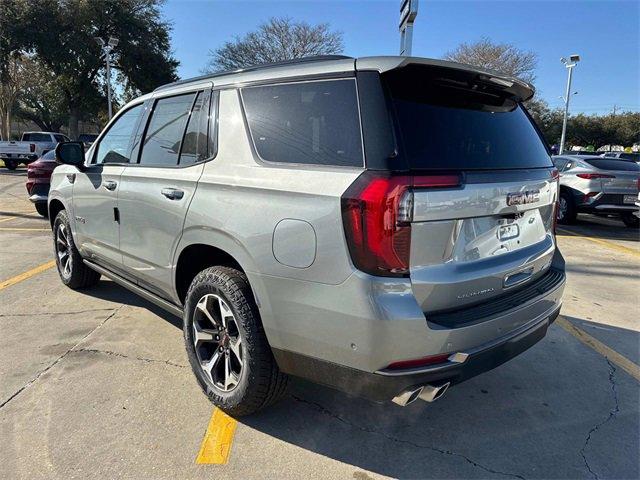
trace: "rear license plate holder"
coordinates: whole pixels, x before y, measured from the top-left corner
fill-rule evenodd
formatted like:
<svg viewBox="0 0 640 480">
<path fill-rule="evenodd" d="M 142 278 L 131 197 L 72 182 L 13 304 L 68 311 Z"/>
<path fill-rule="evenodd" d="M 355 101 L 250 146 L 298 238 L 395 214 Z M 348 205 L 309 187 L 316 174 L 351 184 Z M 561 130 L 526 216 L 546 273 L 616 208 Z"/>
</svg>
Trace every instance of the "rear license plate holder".
<svg viewBox="0 0 640 480">
<path fill-rule="evenodd" d="M 623 198 L 623 203 L 626 204 L 634 204 L 638 198 L 637 196 L 633 195 L 624 195 Z"/>
</svg>

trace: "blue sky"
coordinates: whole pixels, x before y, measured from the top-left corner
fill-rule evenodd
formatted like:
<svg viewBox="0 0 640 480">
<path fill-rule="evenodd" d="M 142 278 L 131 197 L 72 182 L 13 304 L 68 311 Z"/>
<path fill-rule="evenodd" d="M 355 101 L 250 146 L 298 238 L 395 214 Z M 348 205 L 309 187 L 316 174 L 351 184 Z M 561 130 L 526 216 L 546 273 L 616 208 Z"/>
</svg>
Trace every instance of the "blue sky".
<svg viewBox="0 0 640 480">
<path fill-rule="evenodd" d="M 511 43 L 524 50 L 531 50 L 539 54 L 536 85 L 539 95 L 553 107 L 560 105 L 566 82 L 566 71 L 559 58 L 576 52 L 583 58 L 574 72 L 573 90 L 578 92 L 571 100 L 571 112 L 609 113 L 615 104 L 619 110 L 640 110 L 640 2 L 632 1 L 448 1 L 420 0 L 420 8 L 414 31 L 413 55 L 438 58 L 462 42 L 471 42 L 485 36 L 497 42 Z M 165 18 L 173 23 L 172 46 L 176 57 L 180 62 L 179 75 L 183 78 L 199 75 L 207 62 L 207 53 L 237 35 L 241 36 L 272 16 L 286 16 L 311 23 L 327 23 L 344 34 L 345 54 L 355 56 L 397 54 L 399 47 L 398 21 L 400 1 L 213 1 L 169 0 L 163 8 Z"/>
</svg>

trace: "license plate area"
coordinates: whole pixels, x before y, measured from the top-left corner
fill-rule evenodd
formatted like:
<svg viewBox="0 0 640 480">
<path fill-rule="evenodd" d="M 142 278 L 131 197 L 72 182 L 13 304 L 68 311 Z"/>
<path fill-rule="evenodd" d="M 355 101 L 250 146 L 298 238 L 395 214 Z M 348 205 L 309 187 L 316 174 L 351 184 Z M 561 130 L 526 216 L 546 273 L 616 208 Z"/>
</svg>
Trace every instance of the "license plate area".
<svg viewBox="0 0 640 480">
<path fill-rule="evenodd" d="M 637 196 L 633 195 L 624 195 L 623 199 L 623 203 L 626 204 L 635 204 L 636 200 L 637 200 Z"/>
<path fill-rule="evenodd" d="M 520 229 L 517 223 L 508 224 L 499 226 L 497 232 L 498 240 L 503 241 L 511 240 L 519 237 L 520 233 Z"/>
</svg>

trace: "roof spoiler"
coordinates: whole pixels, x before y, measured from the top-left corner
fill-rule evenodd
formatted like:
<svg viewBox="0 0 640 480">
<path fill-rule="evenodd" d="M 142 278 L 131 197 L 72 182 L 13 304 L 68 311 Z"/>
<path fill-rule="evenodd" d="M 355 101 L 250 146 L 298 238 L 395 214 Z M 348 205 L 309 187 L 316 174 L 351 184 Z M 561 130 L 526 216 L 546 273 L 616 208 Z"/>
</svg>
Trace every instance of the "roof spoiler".
<svg viewBox="0 0 640 480">
<path fill-rule="evenodd" d="M 508 96 L 519 102 L 526 101 L 532 98 L 535 93 L 535 88 L 530 84 L 517 78 L 494 71 L 455 62 L 417 57 L 409 57 L 390 56 L 386 57 L 365 57 L 356 59 L 356 70 L 360 71 L 367 70 L 375 70 L 381 73 L 403 68 L 409 65 L 431 67 L 442 69 L 450 69 L 467 75 L 475 81 L 482 83 L 489 84 L 502 91 Z"/>
</svg>

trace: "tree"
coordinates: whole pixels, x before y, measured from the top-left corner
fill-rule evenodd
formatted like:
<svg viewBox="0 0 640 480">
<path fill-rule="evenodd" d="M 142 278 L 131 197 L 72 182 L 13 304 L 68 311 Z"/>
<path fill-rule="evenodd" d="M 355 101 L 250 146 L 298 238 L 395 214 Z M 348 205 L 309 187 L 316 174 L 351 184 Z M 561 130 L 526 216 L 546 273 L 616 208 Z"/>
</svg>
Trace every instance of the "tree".
<svg viewBox="0 0 640 480">
<path fill-rule="evenodd" d="M 178 62 L 170 55 L 169 32 L 171 26 L 160 18 L 160 0 L 67 0 L 40 0 L 22 4 L 27 13 L 18 17 L 25 19 L 21 24 L 24 51 L 35 53 L 39 62 L 55 76 L 58 87 L 62 93 L 69 116 L 69 135 L 75 139 L 78 134 L 78 124 L 87 106 L 95 106 L 103 97 L 104 62 L 95 37 L 117 37 L 120 41 L 113 53 L 113 68 L 124 76 L 125 88 L 133 88 L 145 92 L 177 78 L 175 72 Z M 28 30 L 31 35 L 23 35 Z"/>
<path fill-rule="evenodd" d="M 209 72 L 238 69 L 260 64 L 294 59 L 317 55 L 340 54 L 343 50 L 343 42 L 342 33 L 338 31 L 330 31 L 329 24 L 310 25 L 304 22 L 295 22 L 289 18 L 273 18 L 259 26 L 257 30 L 247 34 L 241 38 L 237 36 L 233 42 L 227 42 L 221 47 L 208 53 L 211 58 L 204 71 Z"/>
<path fill-rule="evenodd" d="M 18 95 L 23 85 L 25 78 L 23 71 L 23 58 L 16 56 L 11 56 L 6 58 L 3 68 L 4 73 L 3 78 L 0 82 L 0 137 L 6 140 L 10 140 L 11 131 L 12 117 Z"/>
<path fill-rule="evenodd" d="M 535 71 L 537 64 L 537 54 L 534 52 L 521 50 L 513 45 L 494 43 L 485 36 L 475 43 L 463 43 L 453 50 L 446 53 L 444 58 L 448 60 L 471 65 L 482 68 L 494 70 L 502 73 L 520 78 L 528 82 L 533 82 L 535 79 Z"/>
<path fill-rule="evenodd" d="M 56 77 L 50 70 L 45 67 L 34 57 L 25 57 L 23 70 L 24 80 L 23 87 L 17 103 L 16 116 L 35 122 L 43 131 L 59 131 L 60 127 L 67 122 L 69 117 L 64 95 Z M 83 110 L 92 112 L 100 107 L 84 104 Z"/>
</svg>

